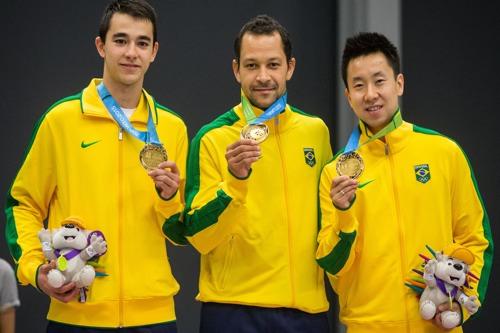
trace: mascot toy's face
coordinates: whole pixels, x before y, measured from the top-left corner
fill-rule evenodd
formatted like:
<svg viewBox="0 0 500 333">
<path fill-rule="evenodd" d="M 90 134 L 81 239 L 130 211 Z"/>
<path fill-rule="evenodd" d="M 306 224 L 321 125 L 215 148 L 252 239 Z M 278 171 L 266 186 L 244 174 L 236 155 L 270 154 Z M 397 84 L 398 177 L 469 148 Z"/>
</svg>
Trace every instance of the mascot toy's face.
<svg viewBox="0 0 500 333">
<path fill-rule="evenodd" d="M 438 261 L 435 274 L 438 278 L 450 284 L 458 287 L 463 286 L 465 282 L 468 269 L 468 265 L 462 261 L 442 254 L 437 256 Z"/>
<path fill-rule="evenodd" d="M 54 231 L 52 241 L 54 249 L 59 249 L 70 248 L 79 250 L 83 250 L 87 245 L 87 238 L 85 232 L 77 226 L 73 224 L 64 224 L 62 227 Z"/>
</svg>

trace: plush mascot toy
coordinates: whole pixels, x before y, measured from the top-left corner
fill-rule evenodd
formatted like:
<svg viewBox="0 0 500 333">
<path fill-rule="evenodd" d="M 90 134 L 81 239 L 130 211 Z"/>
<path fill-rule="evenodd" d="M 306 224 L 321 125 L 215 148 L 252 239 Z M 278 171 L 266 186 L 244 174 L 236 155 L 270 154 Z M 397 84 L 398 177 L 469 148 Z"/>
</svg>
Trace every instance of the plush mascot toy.
<svg viewBox="0 0 500 333">
<path fill-rule="evenodd" d="M 68 217 L 61 223 L 61 227 L 52 231 L 43 229 L 37 234 L 42 244 L 42 249 L 47 261 L 56 260 L 57 268 L 50 270 L 47 277 L 49 283 L 52 287 L 57 288 L 69 282 L 75 282 L 77 288 L 81 288 L 80 301 L 85 302 L 85 293 L 86 287 L 90 286 L 96 275 L 95 269 L 90 265 L 86 263 L 90 260 L 94 259 L 104 254 L 107 249 L 107 245 L 103 235 L 100 231 L 89 231 L 85 230 L 82 220 L 77 217 Z"/>
<path fill-rule="evenodd" d="M 434 318 L 438 305 L 446 302 L 450 302 L 450 308 L 453 300 L 458 301 L 471 315 L 477 312 L 479 306 L 479 301 L 476 296 L 467 296 L 463 291 L 463 287 L 468 285 L 467 279 L 469 268 L 474 262 L 474 257 L 471 251 L 464 247 L 454 243 L 449 246 L 442 251 L 433 253 L 436 259 L 431 259 L 427 258 L 424 268 L 423 277 L 426 287 L 420 297 L 420 313 L 422 317 L 427 320 Z M 461 317 L 458 313 L 451 311 L 445 311 L 441 313 L 441 319 L 443 327 L 450 329 L 457 326 L 461 323 Z"/>
</svg>

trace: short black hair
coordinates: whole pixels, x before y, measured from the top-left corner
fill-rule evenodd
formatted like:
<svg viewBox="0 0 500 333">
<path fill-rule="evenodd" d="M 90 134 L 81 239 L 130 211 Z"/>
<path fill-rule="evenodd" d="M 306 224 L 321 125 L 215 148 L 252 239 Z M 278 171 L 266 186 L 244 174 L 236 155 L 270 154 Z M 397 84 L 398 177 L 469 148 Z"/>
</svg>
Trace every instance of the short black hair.
<svg viewBox="0 0 500 333">
<path fill-rule="evenodd" d="M 342 58 L 342 78 L 346 88 L 348 88 L 347 79 L 347 68 L 350 61 L 358 57 L 380 52 L 383 53 L 393 70 L 395 78 L 400 72 L 400 58 L 396 46 L 383 35 L 375 32 L 363 32 L 347 39 L 345 45 Z"/>
<path fill-rule="evenodd" d="M 277 32 L 280 34 L 282 42 L 284 52 L 288 61 L 290 61 L 292 57 L 292 46 L 290 36 L 287 30 L 275 19 L 269 16 L 264 14 L 265 15 L 259 15 L 249 20 L 242 28 L 236 38 L 234 42 L 234 47 L 235 57 L 238 64 L 240 60 L 241 44 L 242 39 L 245 33 L 257 35 L 271 35 Z"/>
<path fill-rule="evenodd" d="M 109 28 L 112 16 L 116 13 L 120 13 L 129 15 L 137 19 L 143 19 L 151 22 L 153 27 L 153 43 L 157 42 L 157 30 L 156 23 L 157 17 L 154 8 L 147 2 L 143 0 L 114 0 L 105 8 L 99 27 L 99 36 L 103 42 L 105 42 L 105 38 Z"/>
</svg>

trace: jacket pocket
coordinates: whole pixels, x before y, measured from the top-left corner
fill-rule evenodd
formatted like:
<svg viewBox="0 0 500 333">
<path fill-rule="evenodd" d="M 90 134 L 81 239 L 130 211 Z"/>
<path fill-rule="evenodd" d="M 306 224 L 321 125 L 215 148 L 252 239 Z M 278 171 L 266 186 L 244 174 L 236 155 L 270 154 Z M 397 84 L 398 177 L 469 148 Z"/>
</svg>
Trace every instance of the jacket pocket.
<svg viewBox="0 0 500 333">
<path fill-rule="evenodd" d="M 223 264 L 218 277 L 218 289 L 220 290 L 224 290 L 226 285 L 227 279 L 230 273 L 230 271 L 233 259 L 234 250 L 235 234 L 231 235 L 228 241 L 226 251 L 225 251 Z"/>
</svg>

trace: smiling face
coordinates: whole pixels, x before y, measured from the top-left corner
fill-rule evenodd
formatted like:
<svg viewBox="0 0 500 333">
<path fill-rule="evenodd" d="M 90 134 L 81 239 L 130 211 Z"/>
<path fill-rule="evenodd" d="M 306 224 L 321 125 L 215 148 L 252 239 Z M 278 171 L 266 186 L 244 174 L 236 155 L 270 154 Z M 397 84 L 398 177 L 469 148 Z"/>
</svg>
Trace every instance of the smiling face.
<svg viewBox="0 0 500 333">
<path fill-rule="evenodd" d="M 403 94 L 404 86 L 404 77 L 400 73 L 396 75 L 383 53 L 377 52 L 355 58 L 350 61 L 347 67 L 347 87 L 345 90 L 345 94 L 351 107 L 358 118 L 366 124 L 372 133 L 377 132 L 389 123 L 398 108 L 398 97 Z"/>
<path fill-rule="evenodd" d="M 99 37 L 96 38 L 96 46 L 99 54 L 104 60 L 104 67 L 103 78 L 106 86 L 120 87 L 137 86 L 142 88 L 144 77 L 150 65 L 154 60 L 159 47 L 158 42 L 153 42 L 153 25 L 150 20 L 135 18 L 129 15 L 121 13 L 115 13 L 112 17 L 110 21 L 109 29 L 106 34 L 105 42 Z"/>
<path fill-rule="evenodd" d="M 65 224 L 59 229 L 54 232 L 52 241 L 54 249 L 76 249 L 80 250 L 84 249 L 87 245 L 87 239 L 85 233 L 78 227 L 72 224 Z"/>
<path fill-rule="evenodd" d="M 291 58 L 288 62 L 284 51 L 280 34 L 277 32 L 270 34 L 259 34 L 245 33 L 242 38 L 240 56 L 239 62 L 234 59 L 232 65 L 234 74 L 242 89 L 245 95 L 253 105 L 261 109 L 265 109 L 286 92 L 286 82 L 292 77 L 295 66 L 295 59 Z"/>
</svg>

